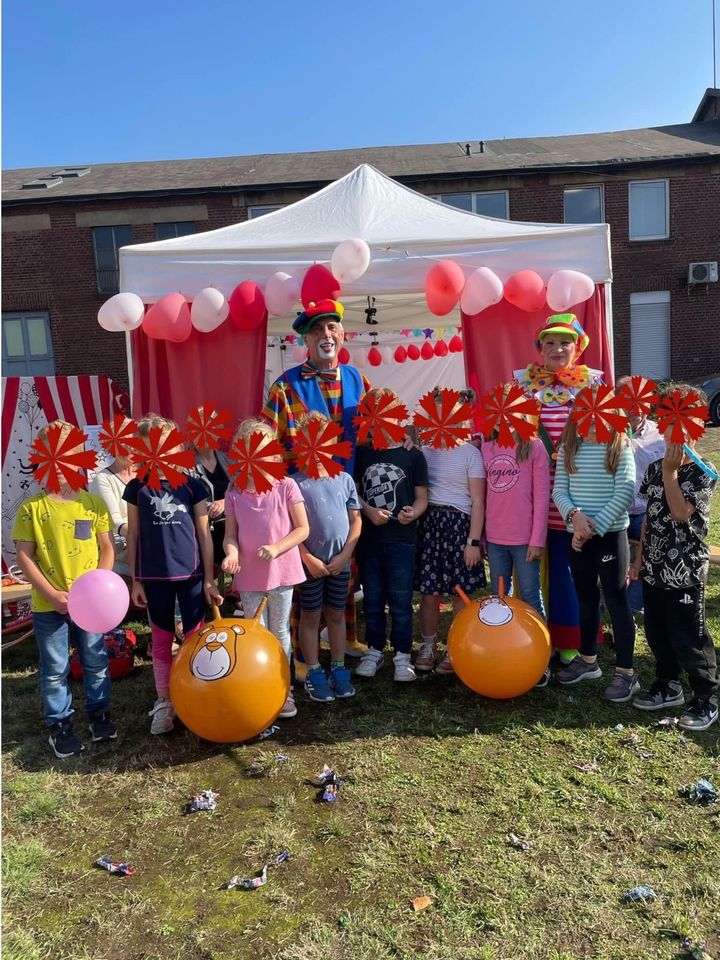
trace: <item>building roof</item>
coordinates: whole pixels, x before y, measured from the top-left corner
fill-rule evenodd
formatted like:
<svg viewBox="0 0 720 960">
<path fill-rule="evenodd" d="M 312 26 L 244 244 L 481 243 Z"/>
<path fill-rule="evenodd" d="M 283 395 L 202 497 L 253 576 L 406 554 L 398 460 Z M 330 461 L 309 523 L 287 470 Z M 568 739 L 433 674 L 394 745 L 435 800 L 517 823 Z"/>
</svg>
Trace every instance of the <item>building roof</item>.
<svg viewBox="0 0 720 960">
<path fill-rule="evenodd" d="M 63 168 L 56 166 L 8 170 L 3 173 L 3 200 L 7 203 L 42 203 L 83 199 L 217 191 L 259 190 L 279 186 L 302 186 L 323 184 L 342 177 L 361 163 L 370 163 L 392 177 L 408 182 L 425 178 L 454 179 L 475 176 L 555 170 L 579 170 L 720 157 L 720 119 L 661 127 L 612 132 L 565 136 L 382 147 L 312 152 L 182 160 L 95 164 L 88 167 Z M 51 186 L 22 187 L 31 181 L 50 182 Z M 76 171 L 75 175 L 51 176 L 64 169 Z"/>
</svg>

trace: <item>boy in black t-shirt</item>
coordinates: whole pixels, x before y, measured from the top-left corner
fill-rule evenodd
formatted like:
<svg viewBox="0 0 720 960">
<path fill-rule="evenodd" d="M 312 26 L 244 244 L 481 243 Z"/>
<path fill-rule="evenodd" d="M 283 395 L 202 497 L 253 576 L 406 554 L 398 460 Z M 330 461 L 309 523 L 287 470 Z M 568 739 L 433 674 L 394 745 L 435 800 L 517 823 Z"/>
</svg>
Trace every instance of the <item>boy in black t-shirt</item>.
<svg viewBox="0 0 720 960">
<path fill-rule="evenodd" d="M 651 711 L 685 704 L 680 677 L 682 668 L 687 672 L 694 697 L 677 723 L 681 729 L 700 731 L 708 729 L 718 718 L 717 696 L 719 685 L 715 648 L 705 620 L 705 593 L 709 553 L 705 538 L 708 532 L 710 503 L 716 481 L 685 453 L 682 446 L 671 442 L 668 429 L 666 436 L 667 446 L 664 458 L 650 463 L 638 493 L 648 504 L 641 535 L 641 548 L 630 572 L 631 579 L 642 578 L 646 638 L 656 660 L 656 681 L 633 701 L 635 708 Z M 673 386 L 683 396 L 697 390 L 687 385 Z M 694 449 L 694 441 L 688 441 L 688 448 Z"/>
<path fill-rule="evenodd" d="M 386 641 L 386 606 L 392 619 L 390 638 L 394 651 L 394 680 L 404 682 L 416 680 L 416 676 L 410 661 L 413 633 L 412 595 L 414 583 L 418 518 L 427 508 L 427 464 L 421 452 L 414 448 L 407 450 L 400 444 L 377 451 L 370 446 L 357 445 L 354 474 L 362 506 L 362 531 L 357 549 L 357 558 L 364 595 L 365 640 L 369 648 L 356 670 L 358 677 L 373 677 L 384 662 L 383 652 Z M 385 388 L 368 393 L 391 397 L 399 404 L 398 396 Z"/>
</svg>

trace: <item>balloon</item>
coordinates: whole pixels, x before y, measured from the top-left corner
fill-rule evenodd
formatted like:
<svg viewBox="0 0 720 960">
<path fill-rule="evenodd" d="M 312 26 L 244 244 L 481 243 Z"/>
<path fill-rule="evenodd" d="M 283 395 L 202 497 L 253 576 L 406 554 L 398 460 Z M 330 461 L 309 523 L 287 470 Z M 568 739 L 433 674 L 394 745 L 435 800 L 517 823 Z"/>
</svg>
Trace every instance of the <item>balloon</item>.
<svg viewBox="0 0 720 960">
<path fill-rule="evenodd" d="M 454 335 L 449 342 L 448 347 L 450 353 L 457 353 L 463 351 L 463 343 L 462 338 L 458 335 Z"/>
<path fill-rule="evenodd" d="M 387 364 L 391 364 L 393 357 L 393 351 L 391 347 L 386 346 L 382 348 L 381 353 L 383 358 L 383 362 Z"/>
<path fill-rule="evenodd" d="M 368 352 L 367 358 L 370 365 L 376 367 L 381 365 L 383 361 L 383 358 L 381 353 L 377 346 L 372 346 Z"/>
<path fill-rule="evenodd" d="M 353 354 L 354 365 L 359 368 L 362 368 L 366 367 L 368 362 L 367 353 L 364 349 L 354 349 Z"/>
<path fill-rule="evenodd" d="M 567 311 L 573 306 L 589 299 L 594 294 L 594 282 L 589 276 L 578 271 L 570 270 L 559 270 L 550 277 L 547 287 L 547 303 L 553 311 L 561 313 Z"/>
<path fill-rule="evenodd" d="M 143 329 L 148 336 L 155 339 L 163 339 L 176 343 L 185 342 L 190 336 L 193 329 L 190 316 L 190 309 L 184 297 L 179 293 L 172 293 L 162 298 L 149 308 L 143 323 Z"/>
<path fill-rule="evenodd" d="M 303 345 L 295 345 L 292 350 L 292 354 L 293 358 L 296 363 L 300 363 L 304 362 L 307 357 L 307 348 Z"/>
<path fill-rule="evenodd" d="M 190 309 L 191 323 L 199 332 L 210 332 L 220 326 L 228 316 L 229 306 L 223 294 L 217 289 L 213 287 L 207 287 L 197 292 Z"/>
<path fill-rule="evenodd" d="M 545 303 L 545 289 L 543 280 L 534 270 L 525 270 L 514 274 L 505 282 L 504 295 L 507 301 L 521 309 L 528 312 L 534 312 L 542 308 Z"/>
<path fill-rule="evenodd" d="M 242 281 L 233 291 L 229 299 L 229 310 L 232 321 L 238 329 L 245 331 L 253 330 L 265 321 L 267 314 L 264 296 L 259 286 L 252 281 Z"/>
<path fill-rule="evenodd" d="M 265 604 L 264 600 L 253 619 L 220 618 L 218 607 L 213 608 L 214 619 L 182 644 L 170 672 L 170 697 L 180 719 L 195 734 L 213 742 L 232 743 L 252 739 L 273 723 L 286 700 L 290 686 L 290 673 L 288 660 L 278 641 L 260 622 L 258 616 Z"/>
<path fill-rule="evenodd" d="M 499 277 L 490 269 L 486 267 L 480 267 L 472 272 L 465 283 L 460 300 L 461 310 L 467 315 L 472 316 L 478 314 L 489 306 L 499 302 L 503 296 L 503 284 Z"/>
<path fill-rule="evenodd" d="M 344 365 L 350 363 L 350 354 L 346 347 L 341 347 L 338 353 L 338 362 Z"/>
<path fill-rule="evenodd" d="M 420 354 L 423 359 L 428 360 L 434 358 L 435 354 L 431 341 L 426 339 L 420 351 Z"/>
<path fill-rule="evenodd" d="M 522 695 L 535 686 L 542 676 L 549 662 L 551 647 L 547 627 L 535 610 L 527 604 L 514 598 L 494 596 L 471 601 L 465 597 L 466 604 L 453 620 L 448 637 L 448 651 L 453 668 L 462 682 L 479 694 L 494 699 L 508 699 Z"/>
<path fill-rule="evenodd" d="M 420 359 L 421 353 L 420 349 L 418 348 L 416 344 L 409 344 L 407 348 L 407 355 L 409 360 L 414 361 Z"/>
<path fill-rule="evenodd" d="M 448 355 L 449 349 L 447 343 L 441 339 L 436 342 L 434 350 L 434 355 L 437 357 L 444 357 Z"/>
<path fill-rule="evenodd" d="M 349 284 L 360 278 L 367 270 L 370 262 L 371 254 L 368 244 L 363 239 L 349 239 L 339 243 L 332 254 L 331 263 L 331 272 L 340 284 Z"/>
<path fill-rule="evenodd" d="M 462 269 L 453 261 L 439 261 L 432 266 L 425 280 L 425 293 L 427 305 L 430 312 L 438 316 L 447 315 L 457 304 L 464 286 L 465 280 Z"/>
<path fill-rule="evenodd" d="M 115 332 L 135 329 L 142 324 L 145 314 L 145 307 L 140 297 L 132 293 L 125 292 L 117 294 L 112 297 L 101 306 L 98 312 L 98 323 L 104 329 L 111 332 Z"/>
<path fill-rule="evenodd" d="M 405 363 L 408 357 L 408 353 L 406 349 L 402 346 L 398 346 L 394 353 L 394 360 L 399 364 Z"/>
<path fill-rule="evenodd" d="M 270 315 L 277 316 L 282 316 L 289 312 L 293 306 L 300 298 L 300 282 L 294 277 L 282 271 L 270 275 L 265 288 L 265 300 L 267 309 Z"/>
<path fill-rule="evenodd" d="M 117 627 L 125 616 L 129 607 L 130 598 L 127 586 L 122 578 L 111 570 L 95 569 L 81 575 L 70 587 L 67 603 L 70 619 L 82 629 L 94 633 L 105 633 Z"/>
<path fill-rule="evenodd" d="M 322 264 L 313 264 L 307 271 L 301 285 L 301 301 L 306 310 L 310 303 L 316 303 L 325 299 L 337 299 L 340 293 L 340 284 L 330 270 Z"/>
</svg>

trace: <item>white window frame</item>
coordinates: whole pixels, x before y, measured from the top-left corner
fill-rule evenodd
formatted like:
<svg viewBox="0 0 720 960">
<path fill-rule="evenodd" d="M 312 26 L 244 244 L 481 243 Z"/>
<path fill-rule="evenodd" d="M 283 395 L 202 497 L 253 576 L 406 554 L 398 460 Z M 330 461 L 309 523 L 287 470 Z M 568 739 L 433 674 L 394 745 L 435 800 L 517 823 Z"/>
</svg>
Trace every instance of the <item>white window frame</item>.
<svg viewBox="0 0 720 960">
<path fill-rule="evenodd" d="M 565 203 L 567 192 L 595 189 L 600 191 L 600 221 L 581 221 L 584 223 L 605 223 L 605 208 L 604 183 L 586 183 L 584 184 L 578 184 L 574 186 L 567 186 L 563 188 L 563 222 L 568 223 L 566 216 L 566 208 Z M 576 224 L 576 221 L 571 222 Z"/>
<path fill-rule="evenodd" d="M 455 193 L 464 194 L 468 194 L 471 198 L 471 202 L 472 212 L 479 215 L 486 216 L 488 214 L 480 214 L 477 209 L 477 197 L 481 196 L 496 195 L 504 195 L 505 201 L 505 207 L 506 217 L 502 218 L 493 218 L 495 219 L 510 220 L 509 201 L 509 190 L 490 190 L 486 191 L 458 191 Z M 432 195 L 432 199 L 445 203 L 444 197 L 452 194 L 440 194 L 438 195 Z"/>
<path fill-rule="evenodd" d="M 257 204 L 247 206 L 247 220 L 255 219 L 261 216 L 274 212 L 283 208 L 286 204 Z M 263 213 L 256 213 L 254 212 L 262 209 Z"/>
<path fill-rule="evenodd" d="M 640 242 L 664 239 L 670 238 L 670 206 L 669 202 L 670 186 L 670 181 L 666 178 L 656 178 L 658 179 L 636 180 L 632 180 L 628 182 L 628 239 L 632 242 Z M 646 185 L 653 183 L 663 183 L 665 186 L 665 218 L 666 232 L 663 234 L 637 237 L 633 236 L 632 225 L 632 205 L 631 198 L 633 185 Z"/>
<path fill-rule="evenodd" d="M 637 292 L 631 293 L 629 302 L 630 308 L 630 352 L 631 368 L 633 365 L 633 349 L 632 340 L 633 336 L 632 317 L 632 307 L 638 305 L 667 303 L 669 307 L 669 316 L 667 334 L 667 347 L 668 375 L 671 376 L 672 366 L 672 301 L 670 291 L 651 291 L 647 292 Z"/>
</svg>

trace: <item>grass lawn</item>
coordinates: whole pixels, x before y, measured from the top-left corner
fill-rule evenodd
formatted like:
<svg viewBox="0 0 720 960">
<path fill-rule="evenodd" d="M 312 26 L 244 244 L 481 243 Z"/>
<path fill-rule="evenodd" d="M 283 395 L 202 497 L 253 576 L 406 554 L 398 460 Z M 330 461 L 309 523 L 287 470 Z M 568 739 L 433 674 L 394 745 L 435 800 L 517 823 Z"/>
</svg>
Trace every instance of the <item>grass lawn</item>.
<svg viewBox="0 0 720 960">
<path fill-rule="evenodd" d="M 657 724 L 658 717 L 602 702 L 602 680 L 567 690 L 554 685 L 509 702 L 486 701 L 465 689 L 454 678 L 430 677 L 398 689 L 388 667 L 353 699 L 326 707 L 299 700 L 299 717 L 263 743 L 219 748 L 182 729 L 167 737 L 150 738 L 147 711 L 154 701 L 151 664 L 143 659 L 135 675 L 114 685 L 114 713 L 121 735 L 116 745 L 88 746 L 79 759 L 55 761 L 43 733 L 37 689 L 36 652 L 30 640 L 3 657 L 4 960 L 230 960 L 234 958 L 332 960 L 487 960 L 599 958 L 671 958 L 683 956 L 682 937 L 705 942 L 709 956 L 720 958 L 720 806 L 692 807 L 678 790 L 704 776 L 719 784 L 720 725 L 694 737 Z M 287 847 L 292 859 L 270 871 L 268 885 L 254 892 L 218 889 L 232 875 L 252 876 L 263 862 Z M 305 782 L 328 762 L 347 781 L 335 806 L 314 803 L 316 791 Z M 216 811 L 182 817 L 184 802 L 204 787 L 220 792 Z M 720 571 L 715 567 L 707 595 L 711 630 L 720 638 Z M 134 865 L 135 876 L 121 879 L 91 866 L 105 853 Z M 642 883 L 662 896 L 651 903 L 622 903 L 622 894 Z M 641 634 L 636 661 L 645 681 L 652 679 L 651 659 Z M 704 439 L 701 449 L 720 465 L 720 428 Z M 720 493 L 714 498 L 711 542 L 720 545 Z M 428 909 L 415 914 L 410 901 L 424 894 L 433 899 Z M 530 842 L 527 851 L 509 845 L 509 831 Z M 601 661 L 610 670 L 608 650 Z"/>
</svg>

